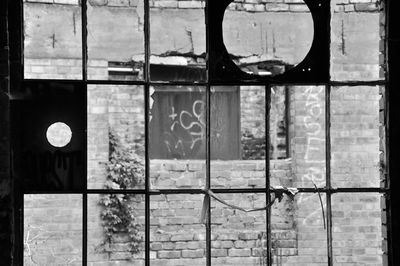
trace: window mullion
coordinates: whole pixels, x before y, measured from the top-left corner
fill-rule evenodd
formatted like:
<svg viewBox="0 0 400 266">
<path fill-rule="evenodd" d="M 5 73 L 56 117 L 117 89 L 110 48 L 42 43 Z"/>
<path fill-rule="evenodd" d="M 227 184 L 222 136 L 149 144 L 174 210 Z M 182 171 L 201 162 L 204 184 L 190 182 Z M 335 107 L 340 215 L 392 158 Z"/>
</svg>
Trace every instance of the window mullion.
<svg viewBox="0 0 400 266">
<path fill-rule="evenodd" d="M 145 53 L 144 57 L 145 61 L 144 74 L 145 84 L 144 88 L 145 112 L 144 111 L 145 119 L 145 266 L 150 266 L 150 192 L 150 172 L 149 165 L 150 167 L 149 152 L 149 96 L 150 87 L 149 83 L 150 79 L 150 27 L 149 23 L 150 17 L 149 0 L 144 0 L 144 37 Z"/>
<path fill-rule="evenodd" d="M 211 104 L 211 87 L 208 85 L 206 89 L 206 185 L 205 187 L 208 192 L 211 186 L 211 165 L 210 165 L 211 137 L 211 110 L 210 112 Z M 211 266 L 211 198 L 207 193 L 204 197 L 204 201 L 208 207 L 207 211 L 206 228 L 206 265 Z"/>
<path fill-rule="evenodd" d="M 325 151 L 326 171 L 325 169 L 326 175 L 326 186 L 327 190 L 326 195 L 326 202 L 327 208 L 326 206 L 327 232 L 327 243 L 328 265 L 333 266 L 333 259 L 332 236 L 332 210 L 331 197 L 332 193 L 331 178 L 331 140 L 330 133 L 331 121 L 330 114 L 331 110 L 330 105 L 330 98 L 331 88 L 329 85 L 325 87 L 325 147 Z"/>
<path fill-rule="evenodd" d="M 271 86 L 269 85 L 265 87 L 266 91 L 265 95 L 266 99 L 265 104 L 266 104 L 265 113 L 265 129 L 266 147 L 265 156 L 266 164 L 265 168 L 266 180 L 266 203 L 268 207 L 271 200 L 270 192 L 271 194 L 270 187 L 270 133 L 269 135 L 270 129 L 270 118 L 271 96 Z M 271 232 L 272 234 L 271 225 L 271 205 L 266 211 L 266 224 L 267 246 L 267 264 L 268 266 L 272 265 L 272 251 L 271 246 L 272 248 Z"/>
<path fill-rule="evenodd" d="M 85 96 L 86 100 L 85 103 L 87 103 L 87 69 L 88 52 L 87 41 L 87 0 L 81 0 L 81 19 L 82 23 L 81 28 L 82 32 L 82 81 L 84 82 Z M 87 191 L 87 179 L 85 177 L 84 186 L 84 190 L 82 194 L 82 265 L 85 266 L 87 265 L 87 247 L 88 237 L 87 239 L 88 231 L 88 223 L 87 214 L 88 210 Z M 85 148 L 86 151 L 84 155 L 85 157 L 85 162 L 87 162 L 87 148 Z M 85 120 L 85 128 L 87 129 L 87 117 L 86 115 Z M 84 170 L 85 172 L 85 176 L 87 177 L 87 166 Z M 85 147 L 87 147 L 87 136 L 86 138 Z M 85 108 L 87 108 L 87 104 L 86 104 Z M 87 131 L 86 129 L 86 135 Z"/>
</svg>

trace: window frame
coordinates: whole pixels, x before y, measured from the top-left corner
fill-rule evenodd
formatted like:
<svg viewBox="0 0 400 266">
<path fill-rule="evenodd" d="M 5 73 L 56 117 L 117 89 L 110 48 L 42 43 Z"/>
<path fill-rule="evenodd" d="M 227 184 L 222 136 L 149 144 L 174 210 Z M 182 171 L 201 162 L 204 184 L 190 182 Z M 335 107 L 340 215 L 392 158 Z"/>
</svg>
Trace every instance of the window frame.
<svg viewBox="0 0 400 266">
<path fill-rule="evenodd" d="M 276 82 L 267 84 L 261 81 L 224 82 L 218 81 L 198 82 L 194 84 L 206 86 L 207 136 L 206 183 L 206 189 L 210 189 L 210 103 L 211 87 L 219 85 L 259 85 L 268 87 L 266 95 L 266 132 L 269 131 L 269 120 L 270 88 L 275 85 L 323 85 L 325 89 L 325 118 L 327 122 L 325 130 L 326 144 L 326 179 L 327 183 L 325 188 L 299 188 L 299 192 L 308 193 L 325 193 L 327 197 L 327 213 L 328 265 L 333 265 L 332 242 L 332 222 L 331 195 L 335 193 L 373 192 L 386 195 L 386 204 L 388 248 L 388 265 L 397 265 L 400 261 L 400 254 L 394 254 L 393 250 L 400 246 L 400 241 L 393 237 L 399 228 L 391 226 L 399 216 L 400 211 L 391 207 L 400 202 L 400 193 L 396 193 L 396 189 L 400 187 L 400 181 L 394 177 L 400 174 L 400 167 L 395 163 L 400 156 L 400 152 L 395 148 L 400 142 L 396 137 L 390 138 L 390 147 L 388 137 L 400 135 L 400 131 L 394 120 L 388 117 L 400 115 L 400 108 L 396 100 L 400 98 L 400 94 L 396 88 L 400 83 L 400 77 L 396 74 L 399 69 L 397 62 L 399 62 L 400 36 L 395 26 L 400 20 L 394 12 L 400 8 L 399 1 L 383 0 L 386 7 L 386 42 L 385 47 L 387 70 L 385 74 L 385 80 L 373 81 L 359 81 L 341 82 L 328 80 L 327 82 L 301 83 L 288 81 Z M 376 86 L 385 86 L 386 144 L 387 179 L 385 188 L 333 188 L 330 183 L 330 170 L 331 166 L 330 151 L 331 147 L 330 140 L 330 91 L 332 86 L 361 86 L 359 85 Z M 145 79 L 141 81 L 121 81 L 87 80 L 87 44 L 86 40 L 87 24 L 87 0 L 81 0 L 82 18 L 82 80 L 24 80 L 23 75 L 23 0 L 18 1 L 10 1 L 9 8 L 9 28 L 15 30 L 10 32 L 10 42 L 16 44 L 10 48 L 11 64 L 11 95 L 16 94 L 25 83 L 46 82 L 61 82 L 82 84 L 85 88 L 90 84 L 119 85 L 144 85 L 145 99 L 145 137 L 146 177 L 149 176 L 148 132 L 149 124 L 148 117 L 149 107 L 148 103 L 150 85 L 193 85 L 193 82 L 154 82 L 150 80 L 149 9 L 149 0 L 144 0 L 145 16 L 144 32 L 145 38 Z M 202 189 L 172 189 L 151 191 L 149 187 L 149 179 L 146 178 L 145 190 L 125 190 L 124 193 L 145 195 L 146 216 L 145 235 L 145 265 L 150 265 L 150 196 L 162 194 L 203 194 L 208 204 L 212 198 Z M 13 179 L 16 211 L 14 216 L 15 226 L 15 239 L 14 258 L 18 261 L 15 265 L 22 265 L 23 259 L 23 194 L 20 188 L 19 180 Z M 83 243 L 82 264 L 87 266 L 87 194 L 100 194 L 121 193 L 121 190 L 110 190 L 88 189 L 86 185 L 82 191 L 71 191 L 71 193 L 82 194 L 83 198 Z M 266 203 L 270 202 L 269 195 L 277 190 L 269 187 L 269 152 L 266 152 L 266 189 L 213 189 L 213 193 L 254 193 L 261 192 L 266 194 Z M 211 218 L 207 221 L 206 247 L 207 265 L 211 265 Z M 206 26 L 207 52 L 210 45 L 210 26 L 208 22 L 207 9 L 211 1 L 206 0 Z M 268 264 L 272 265 L 270 233 L 268 234 Z M 266 231 L 270 232 L 270 211 L 267 211 L 267 218 Z M 208 218 L 212 217 L 209 206 L 207 213 Z M 68 193 L 64 191 L 63 192 L 48 191 L 48 193 Z M 207 71 L 211 68 L 207 60 Z M 269 141 L 267 141 L 267 150 L 269 150 Z M 37 193 L 47 193 L 41 191 Z"/>
</svg>

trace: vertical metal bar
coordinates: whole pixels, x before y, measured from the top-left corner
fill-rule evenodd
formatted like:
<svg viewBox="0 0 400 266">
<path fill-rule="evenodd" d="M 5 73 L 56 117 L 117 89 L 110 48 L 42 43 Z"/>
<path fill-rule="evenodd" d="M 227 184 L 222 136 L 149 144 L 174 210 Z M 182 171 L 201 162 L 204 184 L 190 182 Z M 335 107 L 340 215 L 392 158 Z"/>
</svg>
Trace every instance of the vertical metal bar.
<svg viewBox="0 0 400 266">
<path fill-rule="evenodd" d="M 267 85 L 265 88 L 266 91 L 265 96 L 266 97 L 265 104 L 266 108 L 265 113 L 265 118 L 266 152 L 265 157 L 266 163 L 265 167 L 266 181 L 266 205 L 270 204 L 271 199 L 270 190 L 270 118 L 271 96 L 271 86 Z M 271 232 L 272 234 L 271 225 L 271 207 L 266 210 L 266 224 L 267 246 L 267 264 L 268 266 L 272 265 L 273 260 L 272 259 L 272 245 Z"/>
<path fill-rule="evenodd" d="M 150 18 L 150 13 L 149 0 L 138 0 L 140 1 L 144 1 L 144 55 L 145 53 L 144 77 L 146 84 L 144 87 L 145 113 L 145 266 L 150 266 L 150 199 L 150 177 L 149 144 L 149 99 L 150 95 L 149 94 L 150 88 L 149 84 L 150 78 L 150 26 L 149 22 Z"/>
<path fill-rule="evenodd" d="M 82 31 L 82 77 L 83 81 L 87 81 L 87 62 L 88 58 L 87 41 L 87 0 L 81 0 L 81 17 L 82 23 L 81 27 Z"/>
<path fill-rule="evenodd" d="M 210 164 L 211 156 L 211 109 L 210 111 L 211 105 L 211 87 L 208 85 L 206 89 L 206 190 L 209 190 L 211 186 L 211 166 Z M 204 200 L 208 203 L 206 203 L 208 207 L 207 211 L 206 232 L 206 265 L 211 266 L 211 200 L 210 196 L 206 193 Z"/>
<path fill-rule="evenodd" d="M 210 46 L 209 23 L 209 0 L 205 0 L 205 12 L 204 10 L 205 18 L 206 46 L 206 78 L 207 82 L 206 91 L 206 190 L 209 190 L 211 186 L 211 103 L 211 87 L 209 84 L 209 62 Z M 207 210 L 206 237 L 206 266 L 212 266 L 211 253 L 211 200 L 210 196 L 206 194 L 204 200 L 207 204 L 208 208 Z"/>
<path fill-rule="evenodd" d="M 87 265 L 87 192 L 86 192 L 82 194 L 82 213 L 83 211 L 82 220 L 82 231 L 83 229 L 82 238 L 82 265 L 85 266 Z"/>
<path fill-rule="evenodd" d="M 326 207 L 327 238 L 327 246 L 328 262 L 328 266 L 333 266 L 333 261 L 332 238 L 332 219 L 331 188 L 332 190 L 331 181 L 331 145 L 330 128 L 331 124 L 330 115 L 331 106 L 330 108 L 331 85 L 327 85 L 325 88 L 325 135 L 326 143 L 325 141 L 326 167 L 326 188 L 329 190 L 326 194 L 326 201 L 327 209 Z M 332 5 L 335 5 L 335 1 L 330 1 L 328 17 L 327 18 L 328 22 L 329 40 L 328 68 L 329 74 L 329 82 L 331 81 L 331 77 L 330 73 L 331 67 L 331 53 L 332 33 L 331 29 L 332 15 L 334 8 Z"/>
<path fill-rule="evenodd" d="M 145 57 L 144 74 L 144 78 L 147 83 L 150 81 L 150 13 L 149 0 L 138 0 L 140 1 L 144 1 L 144 51 Z"/>
<path fill-rule="evenodd" d="M 23 265 L 24 258 L 24 254 L 23 249 L 25 248 L 23 242 L 24 244 L 24 221 L 25 223 L 24 216 L 24 193 L 18 193 L 17 196 L 17 200 L 16 200 L 18 205 L 22 209 L 16 209 L 17 221 L 15 221 L 18 226 L 20 226 L 19 230 L 17 231 L 21 233 L 21 234 L 18 238 L 19 242 L 20 240 L 21 242 L 15 244 L 20 244 L 20 247 L 22 246 L 23 248 L 17 248 L 16 252 L 18 255 L 17 260 L 17 265 Z"/>
<path fill-rule="evenodd" d="M 290 147 L 289 143 L 290 139 L 289 133 L 290 134 L 289 130 L 290 116 L 290 101 L 289 96 L 290 98 L 289 91 L 289 87 L 287 86 L 285 86 L 285 113 L 286 139 L 286 158 L 288 158 L 291 156 L 290 153 Z"/>
<path fill-rule="evenodd" d="M 149 176 L 150 178 L 149 159 L 149 103 L 149 86 L 150 85 L 146 84 L 144 89 L 145 107 L 145 265 L 148 266 L 150 265 L 150 192 L 149 194 L 150 187 Z"/>
<path fill-rule="evenodd" d="M 330 127 L 331 123 L 330 116 L 330 99 L 331 89 L 330 85 L 325 87 L 325 137 L 326 141 L 325 145 L 326 163 L 326 186 L 328 189 L 326 196 L 326 202 L 327 206 L 326 210 L 327 214 L 326 213 L 327 225 L 327 243 L 328 265 L 333 266 L 333 261 L 332 238 L 332 210 L 331 197 L 332 193 L 331 188 L 332 190 L 331 181 L 331 146 Z"/>
<path fill-rule="evenodd" d="M 385 175 L 385 188 L 391 189 L 391 182 L 389 173 L 390 165 L 389 155 L 390 149 L 389 142 L 390 144 L 389 133 L 389 100 L 389 95 L 390 93 L 389 86 L 385 85 L 384 91 L 384 120 L 385 150 L 385 163 L 384 167 Z M 393 233 L 392 225 L 392 206 L 391 202 L 392 200 L 391 193 L 384 193 L 385 199 L 386 224 L 387 228 L 386 232 L 387 246 L 387 265 L 394 265 L 393 258 L 393 248 L 392 231 Z M 389 45 L 388 47 L 389 31 L 389 0 L 382 0 L 384 10 L 382 11 L 385 17 L 385 21 L 384 30 L 385 30 L 384 39 L 385 44 L 383 54 L 384 52 L 385 82 L 386 84 L 390 84 L 389 75 L 388 53 Z"/>
<path fill-rule="evenodd" d="M 87 82 L 87 65 L 88 55 L 87 50 L 88 52 L 87 43 L 87 0 L 81 0 L 81 17 L 82 23 L 81 27 L 82 31 L 82 77 L 83 81 Z M 82 265 L 85 266 L 87 265 L 87 206 L 87 165 L 84 170 L 84 174 L 85 178 L 84 183 L 84 190 L 82 194 Z M 87 130 L 86 131 L 84 143 L 84 160 L 86 166 L 87 160 Z M 84 110 L 85 108 L 85 114 L 87 114 L 87 85 L 85 82 L 84 87 L 84 94 L 85 102 L 84 100 L 85 105 Z M 87 129 L 87 115 L 85 115 L 85 128 Z"/>
</svg>

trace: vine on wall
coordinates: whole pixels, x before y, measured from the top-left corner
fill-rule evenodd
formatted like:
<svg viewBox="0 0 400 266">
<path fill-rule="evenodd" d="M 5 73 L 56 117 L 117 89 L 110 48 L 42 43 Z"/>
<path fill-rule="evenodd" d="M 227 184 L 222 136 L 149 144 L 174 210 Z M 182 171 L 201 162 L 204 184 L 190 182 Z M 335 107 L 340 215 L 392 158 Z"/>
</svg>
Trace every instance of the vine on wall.
<svg viewBox="0 0 400 266">
<path fill-rule="evenodd" d="M 101 216 L 104 233 L 104 241 L 100 246 L 104 251 L 111 252 L 109 248 L 111 244 L 115 243 L 118 236 L 127 236 L 129 244 L 129 251 L 132 255 L 140 253 L 140 247 L 143 242 L 143 237 L 140 232 L 142 226 L 137 220 L 138 212 L 135 206 L 142 201 L 142 197 L 134 194 L 106 194 L 101 197 L 99 203 L 102 207 Z M 143 160 L 133 150 L 126 146 L 122 145 L 118 136 L 111 130 L 109 130 L 109 160 L 106 164 L 107 176 L 105 187 L 107 189 L 132 189 L 144 185 L 145 168 Z"/>
</svg>

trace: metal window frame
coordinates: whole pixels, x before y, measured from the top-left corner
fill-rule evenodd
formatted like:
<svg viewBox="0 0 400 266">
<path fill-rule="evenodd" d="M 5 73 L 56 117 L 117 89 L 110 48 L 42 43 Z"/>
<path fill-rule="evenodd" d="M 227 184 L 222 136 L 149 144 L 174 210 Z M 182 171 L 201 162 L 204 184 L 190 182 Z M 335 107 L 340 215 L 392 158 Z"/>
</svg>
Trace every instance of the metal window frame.
<svg viewBox="0 0 400 266">
<path fill-rule="evenodd" d="M 87 185 L 80 191 L 30 191 L 26 194 L 81 194 L 83 199 L 82 214 L 83 231 L 82 238 L 82 265 L 87 265 L 87 198 L 89 194 L 141 194 L 145 196 L 145 265 L 150 266 L 150 196 L 164 194 L 204 194 L 205 200 L 210 203 L 211 197 L 202 189 L 172 189 L 150 190 L 149 181 L 149 156 L 148 151 L 149 121 L 148 117 L 149 105 L 149 87 L 155 85 L 193 85 L 206 87 L 206 115 L 207 119 L 206 144 L 206 190 L 211 188 L 210 143 L 210 120 L 211 90 L 212 86 L 225 85 L 255 85 L 266 86 L 266 132 L 269 132 L 270 88 L 276 85 L 292 85 L 324 86 L 325 92 L 325 120 L 326 186 L 322 188 L 299 188 L 299 192 L 306 193 L 326 193 L 327 244 L 328 266 L 333 265 L 332 239 L 332 209 L 331 196 L 335 193 L 354 193 L 358 192 L 379 193 L 386 196 L 388 208 L 387 212 L 389 232 L 392 228 L 390 222 L 394 213 L 391 207 L 394 200 L 399 198 L 389 185 L 394 178 L 389 179 L 384 188 L 371 188 L 367 187 L 355 188 L 346 187 L 340 188 L 334 188 L 331 184 L 331 176 L 330 110 L 330 95 L 331 87 L 338 86 L 385 86 L 393 92 L 393 87 L 400 83 L 394 72 L 387 73 L 385 80 L 365 81 L 354 81 L 342 82 L 329 80 L 325 82 L 296 82 L 276 80 L 272 83 L 263 81 L 221 81 L 217 80 L 204 82 L 155 82 L 150 80 L 150 9 L 149 0 L 144 0 L 144 21 L 145 59 L 144 80 L 132 81 L 88 80 L 87 71 L 88 54 L 87 49 L 87 0 L 81 0 L 82 30 L 82 80 L 34 79 L 24 80 L 23 75 L 23 64 L 15 64 L 10 67 L 16 71 L 11 78 L 11 85 L 15 87 L 24 83 L 39 82 L 77 83 L 83 85 L 85 89 L 92 84 L 115 85 L 140 85 L 144 87 L 145 111 L 145 189 L 115 190 L 88 189 Z M 18 49 L 12 49 L 11 54 L 15 61 L 23 62 L 23 1 L 20 0 L 10 4 L 11 15 L 14 14 L 14 26 L 20 30 L 10 35 L 10 39 L 20 40 Z M 270 203 L 270 194 L 277 190 L 269 187 L 269 141 L 267 141 L 266 163 L 266 187 L 259 189 L 213 189 L 213 193 L 265 193 L 266 203 Z M 391 31 L 394 27 L 394 22 L 390 27 L 388 16 L 390 7 L 392 14 L 399 5 L 396 1 L 384 0 L 386 6 L 386 33 L 397 38 L 393 41 L 388 40 L 389 55 L 396 48 L 400 47 L 398 34 Z M 19 191 L 14 191 L 17 196 L 16 203 L 19 211 L 16 215 L 16 244 L 23 238 L 23 198 L 24 194 Z M 206 231 L 206 265 L 211 266 L 211 207 L 208 203 Z M 267 217 L 266 230 L 268 238 L 267 244 L 268 254 L 268 265 L 272 265 L 271 238 L 271 211 L 267 209 Z M 205 0 L 206 51 L 209 55 L 210 43 L 210 27 L 208 15 L 211 0 Z M 389 265 L 396 265 L 392 255 L 392 248 L 397 245 L 388 231 L 389 243 Z M 389 107 L 389 90 L 385 89 L 385 100 L 387 104 L 387 112 L 397 113 L 400 109 L 392 103 Z M 388 146 L 389 140 L 386 137 L 387 163 L 398 158 Z M 400 132 L 391 122 L 386 125 L 386 131 L 393 135 Z M 18 265 L 23 263 L 23 252 L 16 249 L 15 253 L 19 261 Z M 393 163 L 387 166 L 392 173 L 400 173 Z M 210 68 L 209 61 L 207 61 L 207 73 Z M 396 70 L 399 68 L 388 63 Z M 395 21 L 393 14 L 391 21 Z M 395 101 L 393 96 L 390 101 Z M 397 182 L 395 187 L 399 187 Z"/>
</svg>

